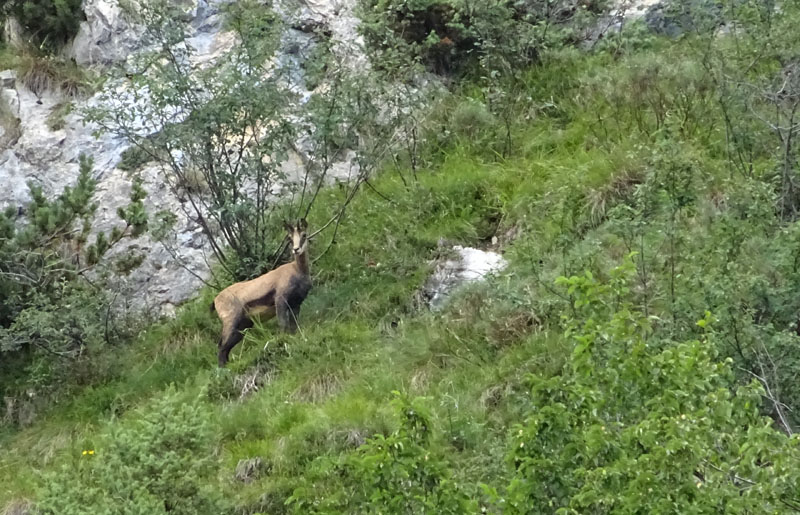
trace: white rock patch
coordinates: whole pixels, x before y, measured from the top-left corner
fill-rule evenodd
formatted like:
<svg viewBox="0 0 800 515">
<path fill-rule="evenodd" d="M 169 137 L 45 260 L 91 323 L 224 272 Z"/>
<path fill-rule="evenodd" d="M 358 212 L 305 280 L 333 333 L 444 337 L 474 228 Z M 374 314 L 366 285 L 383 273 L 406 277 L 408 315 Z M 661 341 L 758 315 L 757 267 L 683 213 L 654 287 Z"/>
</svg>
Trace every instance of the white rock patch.
<svg viewBox="0 0 800 515">
<path fill-rule="evenodd" d="M 445 304 L 449 296 L 459 287 L 466 284 L 484 280 L 491 274 L 502 270 L 507 266 L 507 262 L 499 253 L 455 245 L 452 250 L 456 254 L 449 259 L 439 262 L 424 288 L 423 294 L 428 300 L 430 307 L 434 310 L 441 309 Z"/>
<path fill-rule="evenodd" d="M 643 17 L 650 7 L 660 4 L 662 0 L 618 0 L 615 4 L 614 10 L 619 13 L 624 12 L 625 18 L 631 19 Z"/>
</svg>

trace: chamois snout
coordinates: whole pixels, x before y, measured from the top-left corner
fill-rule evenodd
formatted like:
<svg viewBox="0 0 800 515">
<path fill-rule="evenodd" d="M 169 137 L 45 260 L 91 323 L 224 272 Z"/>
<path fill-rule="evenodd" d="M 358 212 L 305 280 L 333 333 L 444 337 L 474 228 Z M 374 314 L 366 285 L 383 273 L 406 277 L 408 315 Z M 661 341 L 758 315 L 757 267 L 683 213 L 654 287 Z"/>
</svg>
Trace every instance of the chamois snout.
<svg viewBox="0 0 800 515">
<path fill-rule="evenodd" d="M 291 242 L 294 256 L 298 256 L 305 253 L 307 242 L 307 225 L 304 220 L 301 220 L 294 226 L 287 224 L 287 228 Z"/>
</svg>

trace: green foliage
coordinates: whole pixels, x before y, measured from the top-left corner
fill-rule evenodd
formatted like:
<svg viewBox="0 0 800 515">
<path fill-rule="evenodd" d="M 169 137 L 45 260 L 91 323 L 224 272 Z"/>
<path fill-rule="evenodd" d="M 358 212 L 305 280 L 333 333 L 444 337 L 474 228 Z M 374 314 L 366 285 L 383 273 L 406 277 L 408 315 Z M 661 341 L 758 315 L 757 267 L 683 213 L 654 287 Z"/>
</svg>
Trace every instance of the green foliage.
<svg viewBox="0 0 800 515">
<path fill-rule="evenodd" d="M 768 156 L 775 161 L 771 173 L 776 191 L 779 210 L 783 219 L 796 219 L 800 210 L 796 164 L 798 151 L 794 144 L 795 137 L 800 129 L 795 119 L 800 102 L 800 86 L 793 57 L 800 46 L 800 40 L 790 28 L 796 25 L 800 19 L 800 4 L 795 1 L 785 2 L 777 15 L 774 3 L 749 0 L 724 2 L 718 9 L 703 9 L 702 3 L 682 7 L 694 21 L 692 38 L 695 42 L 690 48 L 715 86 L 727 136 L 728 151 L 732 152 L 731 165 L 744 175 L 753 174 L 759 158 Z M 717 28 L 721 23 L 738 28 L 727 38 L 716 38 Z"/>
<path fill-rule="evenodd" d="M 451 92 L 413 112 L 413 122 L 359 125 L 359 142 L 382 148 L 359 154 L 365 165 L 374 167 L 386 153 L 387 132 L 408 144 L 383 174 L 369 178 L 331 233 L 312 241 L 314 290 L 305 303 L 298 335 L 277 333 L 272 322 L 250 328 L 227 370 L 217 372 L 212 359 L 219 324 L 207 311 L 213 291 L 183 308 L 175 319 L 144 330 L 136 346 L 95 354 L 92 364 L 111 373 L 68 397 L 59 409 L 25 429 L 0 428 L 0 505 L 17 506 L 34 499 L 39 471 L 53 472 L 72 460 L 73 444 L 142 416 L 137 408 L 175 382 L 190 395 L 203 394 L 211 420 L 219 421 L 221 460 L 196 482 L 213 490 L 219 481 L 236 483 L 224 493 L 231 513 L 465 511 L 594 513 L 725 512 L 797 512 L 797 445 L 798 409 L 800 227 L 791 207 L 796 158 L 784 153 L 794 95 L 790 87 L 796 2 L 782 2 L 780 12 L 733 0 L 682 37 L 670 41 L 643 32 L 643 24 L 629 25 L 591 50 L 543 45 L 532 66 L 509 67 L 501 49 L 477 48 L 464 56 L 472 74 L 454 75 Z M 434 259 L 447 259 L 452 244 L 494 248 L 505 255 L 508 270 L 453 295 L 441 312 L 427 312 L 422 291 Z M 349 95 L 314 97 L 306 104 L 324 129 L 308 135 L 328 159 L 353 141 L 353 124 L 341 116 L 318 116 Z M 415 68 L 398 69 L 387 59 L 387 71 L 368 76 L 400 78 L 393 88 L 378 84 L 384 104 L 369 97 L 365 115 L 403 110 L 428 94 L 394 98 L 391 89 L 416 91 Z M 327 42 L 306 70 L 309 86 L 347 87 Z M 352 191 L 345 186 L 320 189 L 308 219 L 317 228 L 334 217 Z M 262 463 L 261 474 L 235 475 L 239 463 Z M 724 14 L 740 29 L 719 33 L 717 23 Z M 160 213 L 157 231 L 166 232 L 175 214 Z M 397 389 L 403 399 L 426 397 L 426 402 L 386 401 Z M 267 23 L 241 28 L 251 37 Z M 397 63 L 418 61 L 397 53 Z"/>
<path fill-rule="evenodd" d="M 289 500 L 295 512 L 302 513 L 367 513 L 376 510 L 382 513 L 445 513 L 451 514 L 473 512 L 478 507 L 452 479 L 452 474 L 447 461 L 430 450 L 431 421 L 419 398 L 411 402 L 394 391 L 393 407 L 401 417 L 400 427 L 388 436 L 378 434 L 369 439 L 352 454 L 347 456 L 335 466 L 345 478 L 345 483 L 330 495 L 323 497 L 311 487 L 297 488 Z M 327 463 L 322 465 L 322 474 L 334 472 Z"/>
<path fill-rule="evenodd" d="M 799 456 L 798 440 L 777 431 L 772 422 L 759 414 L 761 386 L 757 383 L 735 388 L 729 360 L 717 363 L 710 313 L 697 324 L 708 333 L 705 339 L 676 344 L 655 340 L 648 320 L 630 304 L 629 283 L 635 269 L 633 264 L 612 271 L 610 284 L 603 284 L 589 274 L 559 280 L 573 299 L 574 315 L 566 316 L 567 335 L 575 345 L 569 365 L 561 375 L 547 379 L 532 377 L 531 412 L 523 424 L 515 426 L 508 460 L 515 473 L 504 502 L 512 513 L 557 513 L 750 512 L 792 512 L 798 504 L 797 493 L 800 476 L 794 464 Z"/>
<path fill-rule="evenodd" d="M 567 40 L 576 35 L 576 27 L 567 25 L 586 13 L 603 11 L 603 2 L 574 2 L 570 0 L 556 1 L 511 2 L 494 0 L 483 2 L 471 2 L 459 0 L 363 0 L 362 5 L 362 31 L 369 46 L 375 53 L 375 64 L 388 69 L 410 59 L 438 73 L 448 73 L 465 70 L 481 56 L 506 59 L 508 65 L 514 67 L 526 66 L 536 61 L 540 53 L 550 46 Z"/>
<path fill-rule="evenodd" d="M 135 172 L 140 170 L 143 166 L 153 160 L 145 151 L 133 145 L 122 152 L 120 162 L 117 166 L 122 170 Z"/>
<path fill-rule="evenodd" d="M 5 16 L 11 15 L 15 17 L 36 46 L 54 52 L 58 50 L 78 32 L 80 21 L 85 20 L 81 0 L 5 0 L 0 4 L 0 8 Z"/>
<path fill-rule="evenodd" d="M 274 230 L 280 218 L 269 198 L 284 176 L 279 164 L 284 160 L 294 129 L 287 121 L 291 94 L 284 84 L 282 69 L 265 80 L 264 65 L 274 55 L 277 48 L 280 23 L 270 8 L 250 2 L 231 4 L 227 9 L 229 28 L 239 36 L 241 44 L 228 56 L 200 69 L 191 64 L 194 49 L 186 41 L 190 36 L 180 4 L 152 0 L 129 14 L 145 27 L 144 37 L 153 50 L 134 55 L 135 64 L 144 72 L 128 76 L 133 105 L 145 105 L 143 109 L 109 101 L 87 111 L 87 117 L 132 144 L 120 163 L 123 168 L 134 169 L 151 160 L 164 170 L 164 181 L 180 199 L 191 198 L 197 219 L 210 239 L 215 254 L 227 272 L 241 278 L 273 263 L 280 243 Z M 180 160 L 172 159 L 176 150 L 183 156 Z M 259 134 L 255 141 L 248 134 Z M 231 158 L 220 160 L 222 154 Z"/>
<path fill-rule="evenodd" d="M 126 225 L 114 228 L 107 234 L 99 232 L 90 243 L 92 223 L 96 207 L 91 201 L 97 182 L 92 178 L 91 160 L 82 156 L 79 175 L 75 186 L 69 186 L 56 198 L 50 201 L 39 186 L 30 183 L 31 201 L 22 210 L 24 218 L 13 207 L 0 216 L 0 351 L 4 357 L 3 364 L 4 375 L 0 389 L 10 396 L 26 387 L 33 387 L 40 392 L 56 386 L 56 381 L 83 368 L 79 363 L 97 352 L 102 345 L 123 335 L 108 307 L 107 293 L 99 288 L 104 284 L 102 276 L 91 282 L 83 280 L 84 274 L 93 270 L 110 248 L 124 238 L 138 236 L 146 230 L 148 221 L 143 202 L 145 193 L 139 181 L 134 181 L 129 205 L 119 209 L 118 216 Z"/>
<path fill-rule="evenodd" d="M 644 19 L 639 18 L 632 20 L 628 20 L 623 28 L 619 30 L 610 30 L 604 33 L 601 39 L 597 40 L 594 45 L 594 49 L 601 52 L 607 52 L 617 56 L 636 53 L 638 51 L 646 50 L 653 47 L 658 43 L 658 39 L 648 26 Z"/>
<path fill-rule="evenodd" d="M 383 160 L 397 124 L 375 122 L 385 104 L 380 98 L 384 91 L 367 77 L 352 76 L 342 57 L 329 51 L 327 40 L 315 41 L 308 82 L 325 84 L 301 102 L 288 77 L 296 74 L 287 60 L 276 58 L 284 25 L 272 7 L 253 1 L 231 3 L 225 7 L 226 25 L 237 37 L 237 44 L 226 56 L 201 65 L 194 63 L 191 27 L 184 22 L 180 5 L 159 0 L 153 0 L 130 12 L 144 27 L 149 50 L 133 56 L 134 66 L 143 72 L 120 77 L 130 90 L 129 102 L 112 102 L 113 91 L 107 91 L 98 106 L 86 110 L 87 119 L 132 144 L 119 166 L 134 170 L 150 160 L 160 168 L 173 196 L 188 202 L 225 275 L 239 279 L 252 278 L 274 267 L 281 260 L 285 235 L 281 227 L 281 219 L 309 213 L 334 164 L 346 151 L 355 151 L 360 170 L 346 185 L 351 200 L 363 182 Z M 169 224 L 162 224 L 162 242 L 169 245 Z M 275 202 L 277 192 L 292 202 Z M 297 163 L 296 175 L 287 164 Z M 303 150 L 297 144 L 302 138 Z"/>
<path fill-rule="evenodd" d="M 2 278 L 3 312 L 2 317 L 3 325 L 7 325 L 17 313 L 15 306 L 25 304 L 26 296 L 33 294 L 29 285 L 40 285 L 45 288 L 70 277 L 71 270 L 51 266 L 53 260 L 62 260 L 60 244 L 75 241 L 76 245 L 84 243 L 88 235 L 87 223 L 91 218 L 96 207 L 89 202 L 94 192 L 95 183 L 91 176 L 90 162 L 83 159 L 76 187 L 67 187 L 57 200 L 49 201 L 38 186 L 30 184 L 31 201 L 25 210 L 30 220 L 28 225 L 18 224 L 16 210 L 10 209 L 0 216 L 0 225 L 3 229 L 0 250 L 4 253 Z M 76 226 L 80 226 L 80 232 L 75 232 Z"/>
<path fill-rule="evenodd" d="M 346 463 L 357 486 L 354 503 L 362 513 L 376 508 L 392 513 L 461 513 L 473 511 L 476 506 L 471 506 L 466 496 L 449 478 L 451 473 L 442 458 L 432 455 L 429 448 L 430 418 L 420 411 L 419 402 L 411 403 L 400 398 L 395 403 L 395 407 L 402 415 L 401 427 L 389 436 L 376 435 L 365 443 Z"/>
<path fill-rule="evenodd" d="M 188 400 L 171 391 L 145 408 L 138 410 L 125 425 L 93 439 L 101 445 L 73 450 L 72 463 L 46 477 L 40 494 L 38 507 L 43 513 L 62 514 L 173 513 L 189 515 L 224 513 L 226 508 L 219 495 L 207 482 L 216 469 L 215 438 L 208 410 L 197 399 Z"/>
</svg>

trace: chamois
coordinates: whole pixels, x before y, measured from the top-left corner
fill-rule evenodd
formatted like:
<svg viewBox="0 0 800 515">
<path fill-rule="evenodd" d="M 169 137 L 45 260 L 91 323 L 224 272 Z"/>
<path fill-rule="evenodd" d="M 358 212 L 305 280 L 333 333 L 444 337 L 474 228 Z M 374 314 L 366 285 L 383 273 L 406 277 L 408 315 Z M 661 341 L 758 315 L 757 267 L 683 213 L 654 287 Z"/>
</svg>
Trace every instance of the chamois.
<svg viewBox="0 0 800 515">
<path fill-rule="evenodd" d="M 252 280 L 235 283 L 221 291 L 215 298 L 210 311 L 216 311 L 223 324 L 221 335 L 218 344 L 219 351 L 218 355 L 219 367 L 225 367 L 229 353 L 234 346 L 242 340 L 244 330 L 253 326 L 252 318 L 258 316 L 263 320 L 267 320 L 277 315 L 280 327 L 290 333 L 295 333 L 301 304 L 307 296 L 312 286 L 310 279 L 309 264 L 307 249 L 307 222 L 301 218 L 295 225 L 283 222 L 292 243 L 294 260 Z"/>
</svg>

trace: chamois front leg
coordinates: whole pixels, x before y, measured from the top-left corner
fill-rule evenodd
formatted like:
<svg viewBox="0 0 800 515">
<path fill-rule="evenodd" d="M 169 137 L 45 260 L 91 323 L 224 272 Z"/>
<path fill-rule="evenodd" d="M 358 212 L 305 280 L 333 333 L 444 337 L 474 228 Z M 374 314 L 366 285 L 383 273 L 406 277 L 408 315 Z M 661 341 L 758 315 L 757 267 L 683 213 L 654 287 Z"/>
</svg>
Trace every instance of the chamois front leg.
<svg viewBox="0 0 800 515">
<path fill-rule="evenodd" d="M 243 313 L 235 319 L 233 323 L 225 324 L 220 341 L 220 349 L 218 355 L 218 359 L 219 367 L 225 367 L 228 361 L 229 353 L 235 345 L 239 343 L 243 338 L 244 334 L 244 330 L 253 326 L 253 322 Z"/>
<path fill-rule="evenodd" d="M 301 305 L 307 296 L 311 288 L 311 284 L 309 279 L 306 275 L 298 274 L 291 277 L 287 288 L 285 289 L 276 296 L 276 312 L 281 328 L 290 333 L 296 332 L 297 328 Z"/>
<path fill-rule="evenodd" d="M 292 306 L 291 300 L 282 296 L 276 298 L 276 313 L 280 327 L 285 331 L 292 334 L 296 332 L 298 326 L 297 321 L 300 311 L 300 304 L 298 303 L 294 306 Z"/>
</svg>

